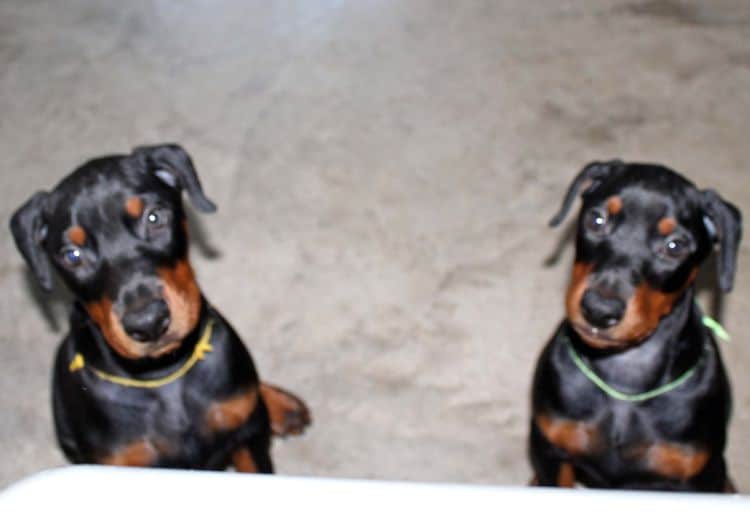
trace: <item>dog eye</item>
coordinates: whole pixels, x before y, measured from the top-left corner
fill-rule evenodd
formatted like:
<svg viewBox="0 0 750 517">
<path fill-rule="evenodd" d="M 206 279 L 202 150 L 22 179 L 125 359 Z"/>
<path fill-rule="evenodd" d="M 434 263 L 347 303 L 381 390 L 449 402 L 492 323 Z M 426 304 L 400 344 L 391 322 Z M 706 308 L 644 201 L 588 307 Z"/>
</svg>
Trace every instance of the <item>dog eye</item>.
<svg viewBox="0 0 750 517">
<path fill-rule="evenodd" d="M 69 267 L 74 268 L 78 266 L 83 262 L 83 258 L 81 250 L 77 247 L 73 246 L 67 246 L 62 249 L 60 253 L 63 261 L 65 265 Z"/>
<path fill-rule="evenodd" d="M 671 258 L 677 259 L 682 258 L 688 254 L 690 250 L 689 242 L 685 239 L 681 237 L 670 237 L 665 242 L 662 249 L 663 254 Z"/>
<path fill-rule="evenodd" d="M 165 209 L 161 208 L 157 208 L 148 211 L 146 215 L 146 220 L 150 228 L 160 228 L 166 226 L 169 222 L 169 212 Z"/>
<path fill-rule="evenodd" d="M 602 233 L 606 227 L 608 219 L 606 214 L 598 210 L 594 209 L 589 211 L 586 215 L 584 219 L 584 225 L 587 230 L 593 233 L 598 234 Z"/>
</svg>

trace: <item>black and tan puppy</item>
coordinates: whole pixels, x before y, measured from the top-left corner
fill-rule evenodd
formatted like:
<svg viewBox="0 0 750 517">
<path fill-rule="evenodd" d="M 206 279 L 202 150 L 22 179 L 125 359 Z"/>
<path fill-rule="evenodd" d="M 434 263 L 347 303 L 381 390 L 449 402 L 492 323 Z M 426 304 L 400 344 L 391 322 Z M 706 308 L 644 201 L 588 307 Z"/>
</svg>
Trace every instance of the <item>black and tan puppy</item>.
<svg viewBox="0 0 750 517">
<path fill-rule="evenodd" d="M 310 422 L 304 402 L 287 392 L 260 382 L 249 353 L 236 333 L 202 295 L 188 260 L 187 222 L 180 197 L 184 189 L 195 207 L 204 212 L 214 212 L 215 205 L 205 197 L 189 155 L 177 144 L 138 148 L 128 155 L 107 156 L 84 163 L 50 192 L 39 192 L 18 209 L 10 223 L 17 245 L 44 289 L 51 289 L 53 267 L 76 297 L 70 320 L 70 331 L 57 351 L 52 390 L 56 431 L 60 446 L 69 460 L 78 463 L 218 469 L 233 465 L 239 471 L 272 473 L 273 469 L 269 451 L 272 431 L 280 435 L 300 433 Z"/>
<path fill-rule="evenodd" d="M 533 384 L 530 456 L 537 485 L 573 486 L 577 482 L 591 487 L 707 491 L 731 490 L 724 454 L 731 401 L 729 385 L 716 343 L 702 321 L 702 313 L 695 303 L 693 283 L 699 267 L 718 243 L 718 285 L 724 292 L 732 288 L 741 229 L 740 211 L 710 190 L 699 190 L 682 176 L 662 166 L 614 161 L 590 164 L 580 172 L 567 193 L 561 209 L 550 223 L 554 226 L 560 223 L 580 191 L 583 201 L 577 228 L 575 264 L 566 298 L 566 318 L 539 357 Z"/>
</svg>

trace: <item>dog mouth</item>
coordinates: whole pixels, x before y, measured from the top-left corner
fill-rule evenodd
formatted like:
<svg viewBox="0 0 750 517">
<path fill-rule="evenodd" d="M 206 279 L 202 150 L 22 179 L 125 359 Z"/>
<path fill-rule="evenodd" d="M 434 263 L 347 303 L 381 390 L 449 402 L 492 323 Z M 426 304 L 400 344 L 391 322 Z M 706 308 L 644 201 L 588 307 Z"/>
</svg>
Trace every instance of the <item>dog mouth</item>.
<svg viewBox="0 0 750 517">
<path fill-rule="evenodd" d="M 158 340 L 147 342 L 138 342 L 142 349 L 145 356 L 152 358 L 157 358 L 167 354 L 173 351 L 180 346 L 184 336 L 177 332 L 168 330 Z"/>
<path fill-rule="evenodd" d="M 144 339 L 145 336 L 135 335 L 128 335 L 131 347 L 140 357 L 157 358 L 167 354 L 178 348 L 185 337 L 184 334 L 174 329 L 169 326 L 159 337 L 152 339 Z"/>
<path fill-rule="evenodd" d="M 630 341 L 615 338 L 611 336 L 607 329 L 602 329 L 586 323 L 571 322 L 573 328 L 583 341 L 594 348 L 624 348 L 630 345 Z"/>
<path fill-rule="evenodd" d="M 647 332 L 642 332 L 635 335 L 623 337 L 614 337 L 610 329 L 604 329 L 593 326 L 587 322 L 573 321 L 569 320 L 573 329 L 588 346 L 598 349 L 606 349 L 620 351 L 639 345 L 653 335 L 655 328 Z"/>
</svg>

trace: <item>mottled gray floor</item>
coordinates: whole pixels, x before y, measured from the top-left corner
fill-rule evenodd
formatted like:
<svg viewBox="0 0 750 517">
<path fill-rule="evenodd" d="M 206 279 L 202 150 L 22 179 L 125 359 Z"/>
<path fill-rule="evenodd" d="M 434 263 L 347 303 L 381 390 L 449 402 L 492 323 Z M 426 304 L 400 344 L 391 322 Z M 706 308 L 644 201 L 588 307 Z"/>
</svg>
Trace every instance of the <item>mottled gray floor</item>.
<svg viewBox="0 0 750 517">
<path fill-rule="evenodd" d="M 37 189 L 48 188 L 85 159 L 147 143 L 178 140 L 192 153 L 208 193 L 220 205 L 217 215 L 194 217 L 198 239 L 191 253 L 204 290 L 247 340 L 263 376 L 303 394 L 314 410 L 315 426 L 305 437 L 275 444 L 278 471 L 289 474 L 512 484 L 526 483 L 530 473 L 525 457 L 528 388 L 534 359 L 562 315 L 562 298 L 572 255 L 565 233 L 545 227 L 572 175 L 588 160 L 613 157 L 666 163 L 690 176 L 699 186 L 716 188 L 750 214 L 749 146 L 750 122 L 750 3 L 743 1 L 617 1 L 613 0 L 428 2 L 415 0 L 262 2 L 201 0 L 111 2 L 6 0 L 0 3 L 0 154 L 2 161 L 0 221 Z M 64 297 L 47 302 L 34 290 L 6 229 L 0 244 L 0 447 L 0 487 L 34 471 L 63 464 L 52 435 L 48 391 L 51 358 L 67 326 Z M 724 300 L 723 320 L 735 339 L 723 348 L 734 384 L 736 409 L 730 433 L 729 460 L 739 487 L 750 491 L 750 325 L 750 247 L 742 245 L 736 290 Z"/>
</svg>

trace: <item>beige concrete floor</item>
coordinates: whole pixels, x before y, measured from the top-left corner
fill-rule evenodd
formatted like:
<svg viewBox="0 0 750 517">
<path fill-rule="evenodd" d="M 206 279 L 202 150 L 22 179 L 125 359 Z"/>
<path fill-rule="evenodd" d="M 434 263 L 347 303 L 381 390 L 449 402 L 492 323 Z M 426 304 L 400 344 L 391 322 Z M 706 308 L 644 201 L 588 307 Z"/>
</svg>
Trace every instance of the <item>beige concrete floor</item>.
<svg viewBox="0 0 750 517">
<path fill-rule="evenodd" d="M 535 357 L 560 318 L 572 249 L 563 232 L 545 227 L 572 175 L 588 160 L 618 156 L 630 160 L 663 162 L 685 173 L 701 187 L 714 187 L 750 214 L 748 163 L 750 124 L 750 3 L 743 1 L 567 0 L 563 2 L 484 1 L 438 2 L 392 0 L 263 2 L 201 0 L 112 2 L 6 0 L 0 3 L 0 91 L 1 221 L 37 189 L 48 188 L 85 159 L 147 143 L 179 141 L 192 153 L 209 195 L 220 205 L 218 214 L 193 218 L 201 237 L 191 253 L 204 290 L 247 340 L 263 376 L 305 395 L 314 411 L 316 425 L 305 437 L 275 444 L 278 471 L 286 474 L 516 484 L 529 479 L 525 450 L 529 380 Z M 53 441 L 48 394 L 52 354 L 67 325 L 64 298 L 45 300 L 31 288 L 25 268 L 6 229 L 0 266 L 0 485 L 64 462 Z M 736 407 L 730 435 L 729 460 L 740 489 L 750 490 L 750 325 L 750 247 L 742 245 L 736 290 L 724 300 L 723 320 L 735 339 L 723 348 L 734 386 Z M 561 244 L 560 261 L 545 265 Z"/>
</svg>

